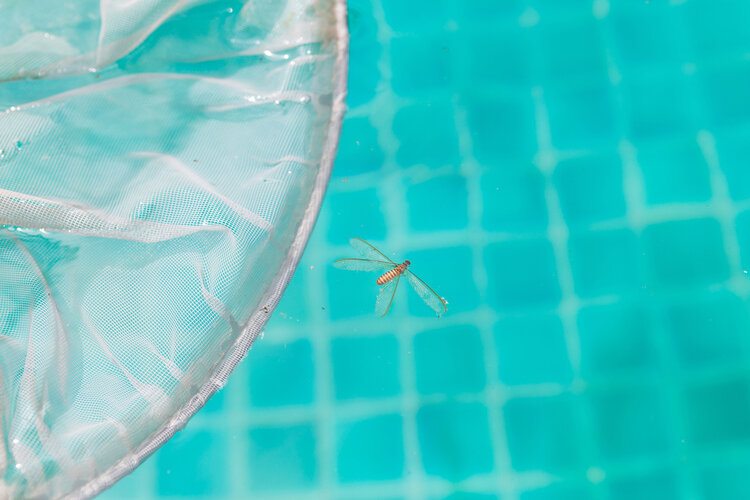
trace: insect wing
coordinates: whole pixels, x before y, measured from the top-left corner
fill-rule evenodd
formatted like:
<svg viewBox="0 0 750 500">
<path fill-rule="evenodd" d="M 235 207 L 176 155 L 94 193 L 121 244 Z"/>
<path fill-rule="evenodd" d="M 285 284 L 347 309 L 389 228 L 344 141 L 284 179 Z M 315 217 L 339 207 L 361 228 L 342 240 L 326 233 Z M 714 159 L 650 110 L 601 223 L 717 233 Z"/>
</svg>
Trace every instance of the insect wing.
<svg viewBox="0 0 750 500">
<path fill-rule="evenodd" d="M 382 286 L 376 300 L 376 314 L 379 316 L 385 316 L 391 308 L 400 279 L 400 275 L 396 278 Z"/>
<path fill-rule="evenodd" d="M 405 273 L 410 284 L 415 291 L 424 302 L 439 316 L 447 312 L 447 302 L 422 280 L 413 273 L 407 270 Z"/>
<path fill-rule="evenodd" d="M 350 241 L 350 245 L 365 258 L 378 261 L 387 261 L 394 265 L 398 265 L 395 262 L 368 242 L 360 238 L 352 238 Z"/>
<path fill-rule="evenodd" d="M 334 260 L 333 266 L 338 268 L 353 271 L 362 271 L 367 272 L 388 270 L 394 268 L 394 264 L 393 263 L 380 260 L 349 258 Z"/>
</svg>

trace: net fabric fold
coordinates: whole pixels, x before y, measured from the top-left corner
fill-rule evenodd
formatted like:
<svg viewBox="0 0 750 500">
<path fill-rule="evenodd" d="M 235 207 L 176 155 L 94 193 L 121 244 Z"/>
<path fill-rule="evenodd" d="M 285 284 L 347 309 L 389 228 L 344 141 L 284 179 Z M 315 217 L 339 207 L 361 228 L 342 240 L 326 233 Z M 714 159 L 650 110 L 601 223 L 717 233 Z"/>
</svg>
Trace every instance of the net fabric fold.
<svg viewBox="0 0 750 500">
<path fill-rule="evenodd" d="M 184 423 L 223 382 L 255 338 L 293 271 L 313 223 L 328 178 L 343 107 L 346 40 L 344 5 L 339 0 L 131 0 L 10 2 L 0 4 L 0 248 L 0 498 L 90 497 L 135 467 Z"/>
</svg>

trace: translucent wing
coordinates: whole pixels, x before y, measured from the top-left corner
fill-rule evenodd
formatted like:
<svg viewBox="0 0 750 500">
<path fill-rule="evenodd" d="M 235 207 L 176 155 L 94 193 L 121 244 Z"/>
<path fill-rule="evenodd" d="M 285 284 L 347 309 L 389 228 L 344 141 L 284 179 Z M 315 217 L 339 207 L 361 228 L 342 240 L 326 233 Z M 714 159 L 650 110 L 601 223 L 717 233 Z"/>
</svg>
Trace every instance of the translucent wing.
<svg viewBox="0 0 750 500">
<path fill-rule="evenodd" d="M 407 270 L 405 273 L 409 282 L 415 291 L 426 304 L 439 316 L 447 312 L 447 302 L 436 292 L 412 272 Z"/>
<path fill-rule="evenodd" d="M 376 314 L 379 316 L 385 316 L 391 308 L 401 276 L 399 276 L 382 286 L 376 301 Z"/>
<path fill-rule="evenodd" d="M 367 272 L 388 270 L 394 268 L 394 263 L 381 260 L 364 259 L 354 258 L 347 258 L 334 261 L 333 265 L 338 268 L 353 271 L 362 271 Z"/>
<path fill-rule="evenodd" d="M 395 262 L 368 242 L 360 238 L 351 238 L 349 244 L 365 258 L 380 261 L 387 261 L 394 265 L 398 265 Z"/>
</svg>

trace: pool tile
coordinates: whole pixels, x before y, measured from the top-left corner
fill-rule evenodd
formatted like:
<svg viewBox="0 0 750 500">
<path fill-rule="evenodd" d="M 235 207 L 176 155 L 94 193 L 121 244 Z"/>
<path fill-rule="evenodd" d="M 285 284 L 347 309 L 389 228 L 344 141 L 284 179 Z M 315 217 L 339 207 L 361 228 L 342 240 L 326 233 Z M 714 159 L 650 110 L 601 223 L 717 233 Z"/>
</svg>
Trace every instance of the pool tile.
<svg viewBox="0 0 750 500">
<path fill-rule="evenodd" d="M 487 168 L 482 175 L 481 182 L 483 199 L 482 223 L 484 228 L 490 231 L 495 231 L 517 233 L 530 232 L 542 232 L 546 230 L 548 223 L 547 208 L 545 191 L 546 183 L 543 174 L 530 163 L 523 166 L 517 166 L 508 169 L 494 168 Z"/>
<path fill-rule="evenodd" d="M 398 36 L 391 39 L 392 86 L 397 95 L 407 97 L 418 96 L 424 92 L 449 91 L 452 81 L 451 54 L 453 50 L 453 42 L 450 36 L 442 34 L 429 37 L 425 36 Z"/>
<path fill-rule="evenodd" d="M 396 32 L 407 33 L 417 33 L 422 34 L 428 31 L 436 31 L 441 29 L 447 21 L 447 15 L 444 0 L 411 0 L 407 3 L 400 0 L 382 0 L 382 6 L 385 16 L 386 22 L 391 29 Z"/>
<path fill-rule="evenodd" d="M 468 325 L 461 325 L 421 332 L 415 336 L 413 346 L 415 365 L 417 391 L 421 394 L 445 394 L 454 395 L 479 392 L 484 389 L 486 381 L 484 351 L 479 332 L 475 327 Z"/>
<path fill-rule="evenodd" d="M 550 242 L 545 239 L 535 239 L 500 243 L 487 246 L 485 253 L 485 262 L 488 281 L 488 299 L 490 304 L 499 310 L 519 310 L 543 307 L 551 308 L 557 306 L 561 298 L 561 293 L 557 277 L 555 256 Z"/>
<path fill-rule="evenodd" d="M 494 466 L 493 462 L 492 439 L 490 432 L 487 410 L 483 403 L 461 403 L 453 401 L 422 406 L 417 413 L 417 431 L 424 470 L 427 475 L 440 477 L 453 482 L 469 478 L 475 475 L 490 473 Z"/>
<path fill-rule="evenodd" d="M 613 28 L 615 53 L 624 72 L 629 73 L 640 73 L 642 66 L 647 65 L 663 67 L 668 65 L 676 67 L 686 60 L 686 55 L 679 37 L 674 34 L 678 32 L 675 22 L 674 7 L 653 3 L 642 3 L 638 4 L 633 2 L 621 3 L 613 3 L 611 19 Z M 638 37 L 632 34 L 638 32 Z"/>
<path fill-rule="evenodd" d="M 344 483 L 367 481 L 375 481 L 394 480 L 402 477 L 404 469 L 403 424 L 401 415 L 387 414 L 337 424 L 337 474 L 340 481 Z"/>
<path fill-rule="evenodd" d="M 250 355 L 252 361 L 249 365 L 249 384 L 251 404 L 256 407 L 275 407 L 292 405 L 309 404 L 314 401 L 314 370 L 312 346 L 308 340 L 304 339 L 285 344 L 272 344 L 268 342 L 257 343 Z"/>
<path fill-rule="evenodd" d="M 248 433 L 248 460 L 249 466 L 247 472 L 251 489 L 260 491 L 300 489 L 309 488 L 317 482 L 316 439 L 313 425 L 305 424 L 282 426 L 260 426 L 251 428 Z"/>
<path fill-rule="evenodd" d="M 578 325 L 581 347 L 581 369 L 584 375 L 593 379 L 632 372 L 655 370 L 659 367 L 659 359 L 656 347 L 655 325 L 647 310 L 636 303 L 619 303 L 611 305 L 600 305 L 585 307 L 579 312 Z"/>
<path fill-rule="evenodd" d="M 737 446 L 750 442 L 750 389 L 750 380 L 743 377 L 725 381 L 709 382 L 692 385 L 686 389 L 684 394 L 685 404 L 685 413 L 688 423 L 689 435 L 697 447 L 709 447 L 723 444 Z"/>
<path fill-rule="evenodd" d="M 348 192 L 333 192 L 328 195 L 329 211 L 335 223 L 329 225 L 328 238 L 331 243 L 346 244 L 353 236 L 360 236 L 366 232 L 367 239 L 383 239 L 386 235 L 386 228 L 381 201 L 375 189 L 366 189 Z"/>
<path fill-rule="evenodd" d="M 734 0 L 694 0 L 686 3 L 680 10 L 685 23 L 687 39 L 692 50 L 699 61 L 713 61 L 717 56 L 726 57 L 733 55 L 741 57 L 750 52 L 750 29 L 747 22 L 750 17 L 750 6 L 746 2 Z"/>
<path fill-rule="evenodd" d="M 690 140 L 656 145 L 642 146 L 637 153 L 638 162 L 644 179 L 647 202 L 652 205 L 687 202 L 705 202 L 710 200 L 712 194 L 711 190 L 708 166 L 704 157 L 696 141 Z M 679 164 L 679 168 L 674 167 Z"/>
<path fill-rule="evenodd" d="M 377 131 L 367 118 L 355 118 L 347 118 L 343 124 L 341 137 L 333 173 L 335 177 L 349 177 L 379 170 L 384 162 L 384 154 L 378 143 Z"/>
<path fill-rule="evenodd" d="M 626 211 L 623 184 L 622 166 L 617 156 L 587 156 L 563 161 L 558 164 L 554 173 L 554 183 L 557 190 L 563 215 L 567 223 L 572 226 L 589 224 L 595 222 L 624 216 Z"/>
<path fill-rule="evenodd" d="M 621 500 L 644 499 L 649 498 L 663 500 L 679 500 L 684 498 L 680 490 L 675 472 L 670 470 L 665 470 L 661 471 L 648 472 L 621 479 L 615 479 L 608 483 L 609 496 L 610 500 Z"/>
<path fill-rule="evenodd" d="M 399 371 L 399 348 L 397 338 L 391 334 L 380 336 L 363 336 L 335 338 L 331 342 L 331 355 L 333 366 L 335 397 L 340 400 L 359 398 L 378 398 L 398 395 L 401 389 Z"/>
<path fill-rule="evenodd" d="M 648 226 L 643 232 L 643 238 L 647 270 L 647 281 L 649 285 L 660 288 L 710 284 L 722 281 L 729 277 L 729 269 L 726 255 L 723 245 L 723 237 L 719 223 L 713 219 L 696 219 L 684 221 L 674 221 Z"/>
<path fill-rule="evenodd" d="M 468 88 L 479 85 L 502 86 L 521 90 L 531 83 L 532 71 L 532 64 L 528 54 L 530 47 L 530 38 L 528 30 L 520 29 L 480 31 L 469 33 L 462 37 L 466 69 L 465 79 L 462 84 Z"/>
<path fill-rule="evenodd" d="M 567 394 L 557 396 L 512 399 L 505 404 L 504 411 L 505 427 L 512 464 L 516 471 L 542 470 L 553 475 L 574 471 L 583 472 L 586 467 L 581 441 L 582 437 L 580 428 L 581 418 L 580 402 L 577 397 Z"/>
<path fill-rule="evenodd" d="M 157 476 L 157 485 L 158 494 L 164 496 L 206 496 L 226 494 L 229 481 L 227 470 L 229 452 L 224 434 L 212 431 L 195 431 L 186 429 L 167 442 L 156 454 L 156 467 L 160 472 Z"/>
<path fill-rule="evenodd" d="M 525 6 L 524 0 L 506 0 L 499 2 L 496 0 L 473 0 L 471 3 L 464 0 L 452 0 L 456 19 L 461 24 L 471 28 L 475 28 L 479 25 L 485 24 L 495 27 L 499 23 L 516 25 L 518 18 L 521 14 Z"/>
<path fill-rule="evenodd" d="M 747 91 L 746 81 L 750 81 L 750 64 L 745 63 L 741 65 L 713 70 L 699 71 L 697 75 L 701 90 L 709 125 L 713 128 L 747 125 L 750 121 L 750 95 Z"/>
<path fill-rule="evenodd" d="M 747 479 L 750 475 L 750 463 L 746 463 L 734 464 L 730 463 L 722 464 L 708 465 L 697 474 L 700 479 L 700 491 L 705 499 L 731 499 L 750 498 L 750 483 Z"/>
<path fill-rule="evenodd" d="M 568 484 L 564 482 L 537 489 L 522 492 L 520 496 L 520 500 L 593 500 L 595 496 L 590 484 L 569 482 Z"/>
<path fill-rule="evenodd" d="M 595 74 L 606 77 L 607 69 L 607 64 L 598 21 L 592 15 L 571 21 L 563 22 L 555 22 L 554 18 L 545 19 L 534 30 L 538 38 L 542 71 L 542 84 L 550 82 L 558 83 L 565 78 L 576 77 L 590 77 Z"/>
<path fill-rule="evenodd" d="M 381 81 L 379 62 L 381 57 L 382 47 L 377 38 L 378 27 L 374 17 L 372 0 L 349 0 L 348 5 L 348 14 L 350 37 L 349 57 L 351 61 L 356 61 L 356 67 L 349 71 L 347 87 L 347 103 L 351 108 L 355 108 L 372 100 Z"/>
<path fill-rule="evenodd" d="M 554 147 L 559 150 L 598 150 L 606 148 L 614 149 L 622 133 L 618 128 L 618 121 L 616 117 L 615 100 L 611 86 L 608 81 L 587 83 L 571 88 L 545 91 L 544 98 L 548 112 L 551 137 Z"/>
<path fill-rule="evenodd" d="M 550 22 L 559 19 L 563 19 L 569 22 L 571 20 L 578 20 L 591 17 L 592 11 L 592 7 L 591 2 L 583 0 L 529 0 L 528 5 L 539 13 L 542 23 Z"/>
<path fill-rule="evenodd" d="M 576 292 L 583 297 L 592 297 L 613 294 L 627 293 L 638 289 L 643 283 L 640 256 L 640 244 L 634 232 L 628 229 L 576 232 L 571 235 L 568 244 L 570 262 L 573 273 Z"/>
<path fill-rule="evenodd" d="M 480 163 L 492 165 L 494 169 L 505 164 L 507 160 L 521 160 L 530 161 L 537 152 L 536 126 L 533 104 L 530 93 L 513 98 L 501 97 L 477 97 L 469 95 L 462 98 L 462 103 L 466 111 L 469 130 L 472 138 L 474 155 Z"/>
<path fill-rule="evenodd" d="M 698 297 L 668 306 L 665 312 L 665 325 L 668 332 L 678 360 L 683 369 L 689 370 L 713 366 L 735 366 L 746 363 L 748 352 L 747 333 L 750 329 L 750 319 L 747 302 L 728 292 L 720 292 L 702 297 Z"/>
<path fill-rule="evenodd" d="M 468 193 L 466 183 L 466 178 L 460 175 L 443 175 L 409 185 L 406 191 L 408 202 L 408 216 L 410 228 L 417 232 L 424 232 L 466 228 L 468 224 Z"/>
<path fill-rule="evenodd" d="M 726 134 L 718 133 L 716 136 L 716 145 L 720 167 L 726 179 L 731 197 L 735 200 L 740 201 L 744 201 L 750 199 L 750 134 L 745 133 L 741 134 Z"/>
<path fill-rule="evenodd" d="M 605 464 L 622 463 L 637 459 L 651 458 L 655 460 L 667 459 L 673 451 L 676 437 L 672 435 L 673 422 L 667 411 L 665 402 L 666 396 L 663 392 L 655 387 L 634 386 L 623 388 L 612 387 L 591 392 L 590 396 L 598 448 Z"/>
<path fill-rule="evenodd" d="M 499 379 L 503 384 L 512 385 L 543 384 L 548 383 L 569 384 L 573 377 L 566 340 L 561 321 L 555 314 L 535 314 L 526 316 L 502 318 L 496 325 L 494 331 L 498 362 Z"/>
<path fill-rule="evenodd" d="M 479 293 L 473 277 L 474 260 L 471 249 L 467 245 L 457 247 L 445 247 L 415 251 L 409 251 L 402 257 L 410 259 L 412 263 L 411 270 L 448 301 L 449 314 L 472 311 L 479 305 Z M 399 293 L 406 293 L 408 298 L 409 314 L 420 317 L 435 317 L 435 312 L 427 306 L 424 301 L 405 283 L 398 286 L 404 286 L 405 290 L 399 290 Z"/>
<path fill-rule="evenodd" d="M 396 153 L 396 158 L 400 167 L 407 167 L 418 164 L 433 167 L 439 167 L 447 165 L 458 166 L 461 162 L 458 149 L 458 141 L 453 110 L 449 102 L 437 101 L 401 107 L 397 112 L 393 120 L 393 131 L 399 143 L 399 147 Z"/>
<path fill-rule="evenodd" d="M 623 84 L 624 88 L 625 110 L 628 126 L 628 135 L 635 142 L 648 141 L 676 135 L 681 136 L 694 135 L 697 131 L 697 127 L 691 111 L 692 99 L 685 84 L 686 77 L 678 75 L 668 77 L 652 78 L 644 78 L 639 75 L 634 78 L 624 79 Z M 680 169 L 675 169 L 676 174 Z"/>
</svg>

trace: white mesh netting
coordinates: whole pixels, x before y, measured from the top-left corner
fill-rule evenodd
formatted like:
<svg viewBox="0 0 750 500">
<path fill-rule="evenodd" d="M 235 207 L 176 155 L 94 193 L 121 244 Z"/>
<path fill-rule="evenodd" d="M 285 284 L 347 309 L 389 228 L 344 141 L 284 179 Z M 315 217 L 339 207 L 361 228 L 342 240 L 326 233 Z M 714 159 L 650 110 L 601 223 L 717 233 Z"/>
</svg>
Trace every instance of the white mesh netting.
<svg viewBox="0 0 750 500">
<path fill-rule="evenodd" d="M 341 119 L 346 59 L 345 8 L 340 0 L 76 0 L 0 1 L 0 372 L 0 498 L 88 497 L 129 472 L 176 431 L 224 381 L 255 338 L 293 271 L 315 218 L 328 177 Z"/>
</svg>

